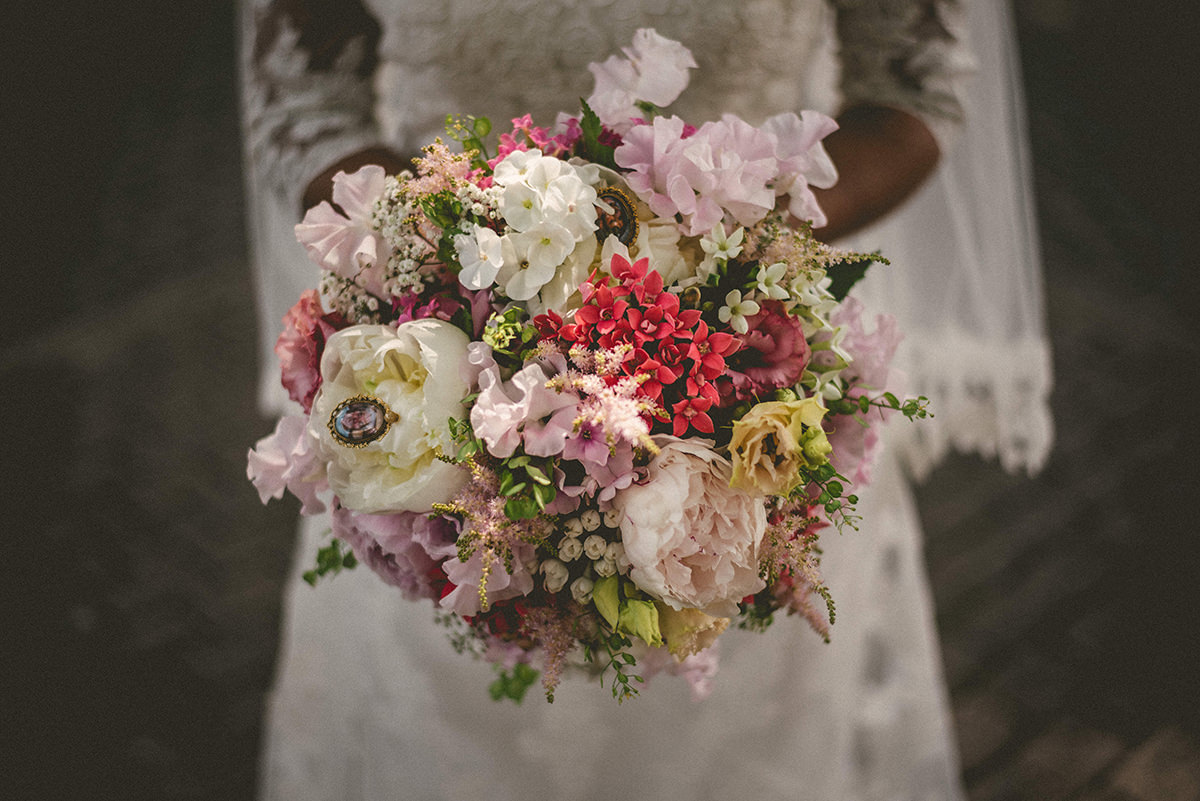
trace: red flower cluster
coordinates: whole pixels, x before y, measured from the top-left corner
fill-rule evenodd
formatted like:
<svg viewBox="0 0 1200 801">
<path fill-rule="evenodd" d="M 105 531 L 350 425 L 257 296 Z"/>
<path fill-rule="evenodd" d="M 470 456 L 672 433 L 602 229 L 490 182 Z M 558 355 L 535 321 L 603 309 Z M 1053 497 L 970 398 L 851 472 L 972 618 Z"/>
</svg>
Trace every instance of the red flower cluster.
<svg viewBox="0 0 1200 801">
<path fill-rule="evenodd" d="M 736 351 L 740 344 L 732 334 L 710 330 L 697 309 L 681 309 L 678 296 L 664 291 L 662 275 L 648 268 L 648 258 L 631 263 L 618 254 L 613 256 L 609 275 L 585 284 L 583 305 L 574 314 L 569 324 L 552 311 L 533 319 L 542 339 L 553 339 L 565 345 L 609 350 L 629 345 L 622 367 L 627 376 L 645 376 L 637 392 L 669 410 L 665 419 L 675 436 L 684 436 L 691 428 L 700 433 L 712 433 L 715 427 L 707 412 L 720 398 L 714 381 L 726 370 L 725 358 Z"/>
</svg>

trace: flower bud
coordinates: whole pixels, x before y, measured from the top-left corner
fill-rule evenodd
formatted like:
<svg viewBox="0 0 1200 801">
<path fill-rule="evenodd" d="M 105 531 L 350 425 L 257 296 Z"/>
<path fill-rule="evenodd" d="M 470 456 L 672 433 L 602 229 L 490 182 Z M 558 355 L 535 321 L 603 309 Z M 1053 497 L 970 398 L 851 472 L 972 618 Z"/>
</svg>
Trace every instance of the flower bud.
<svg viewBox="0 0 1200 801">
<path fill-rule="evenodd" d="M 583 549 L 588 558 L 594 560 L 603 558 L 608 545 L 607 539 L 599 535 L 594 534 L 587 537 L 583 542 Z"/>
<path fill-rule="evenodd" d="M 541 569 L 545 576 L 544 585 L 547 592 L 556 593 L 560 591 L 565 585 L 569 576 L 569 571 L 566 565 L 557 559 L 547 559 L 541 564 Z"/>
<path fill-rule="evenodd" d="M 588 509 L 581 514 L 580 518 L 584 531 L 595 531 L 601 526 L 601 515 L 596 509 Z"/>
<path fill-rule="evenodd" d="M 630 566 L 630 562 L 625 553 L 624 545 L 620 542 L 613 542 L 608 545 L 605 550 L 604 559 L 613 562 L 619 571 L 627 571 Z"/>
<path fill-rule="evenodd" d="M 569 537 L 564 539 L 559 543 L 558 550 L 558 558 L 564 562 L 571 562 L 578 558 L 583 552 L 583 546 L 579 539 Z"/>
<path fill-rule="evenodd" d="M 604 558 L 593 561 L 593 568 L 597 574 L 602 577 L 608 577 L 616 575 L 617 571 L 616 563 L 614 561 Z"/>
<path fill-rule="evenodd" d="M 587 605 L 592 599 L 592 594 L 594 583 L 592 580 L 586 577 L 581 577 L 572 582 L 570 588 L 571 594 L 575 601 L 581 605 Z"/>
</svg>

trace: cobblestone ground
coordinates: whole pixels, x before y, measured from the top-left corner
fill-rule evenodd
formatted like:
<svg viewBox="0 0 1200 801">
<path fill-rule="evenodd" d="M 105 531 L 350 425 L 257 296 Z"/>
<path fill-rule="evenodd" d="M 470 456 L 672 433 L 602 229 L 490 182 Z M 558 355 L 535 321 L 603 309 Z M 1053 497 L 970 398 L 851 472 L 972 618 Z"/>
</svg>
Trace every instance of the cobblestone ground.
<svg viewBox="0 0 1200 801">
<path fill-rule="evenodd" d="M 9 313 L 0 319 L 6 541 L 3 796 L 22 799 L 252 799 L 260 714 L 274 659 L 281 583 L 288 568 L 295 505 L 261 506 L 244 479 L 244 449 L 272 425 L 254 410 L 253 312 L 243 234 L 231 3 L 174 3 L 132 3 L 55 18 L 55 31 L 27 30 L 30 78 L 12 91 L 31 133 L 10 158 L 30 172 L 13 184 L 21 212 L 46 226 L 15 225 L 4 272 Z M 1058 447 L 1037 480 L 1009 476 L 973 458 L 954 457 L 919 491 L 968 790 L 973 800 L 1176 801 L 1200 798 L 1200 715 L 1196 683 L 1194 546 L 1195 426 L 1188 414 L 1198 361 L 1194 243 L 1196 155 L 1183 115 L 1196 96 L 1195 74 L 1184 71 L 1186 20 L 1146 4 L 1026 0 L 1017 6 L 1027 79 L 1057 381 Z"/>
</svg>

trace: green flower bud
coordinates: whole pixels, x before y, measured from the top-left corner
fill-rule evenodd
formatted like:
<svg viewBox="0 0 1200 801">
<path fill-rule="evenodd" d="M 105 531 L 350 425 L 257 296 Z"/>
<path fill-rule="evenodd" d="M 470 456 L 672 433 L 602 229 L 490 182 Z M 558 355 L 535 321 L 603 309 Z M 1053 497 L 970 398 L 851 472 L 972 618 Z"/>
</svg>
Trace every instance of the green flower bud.
<svg viewBox="0 0 1200 801">
<path fill-rule="evenodd" d="M 657 609 L 652 601 L 626 600 L 620 603 L 619 618 L 616 631 L 633 637 L 637 637 L 654 647 L 662 646 L 663 642 L 659 625 L 659 615 Z"/>
</svg>

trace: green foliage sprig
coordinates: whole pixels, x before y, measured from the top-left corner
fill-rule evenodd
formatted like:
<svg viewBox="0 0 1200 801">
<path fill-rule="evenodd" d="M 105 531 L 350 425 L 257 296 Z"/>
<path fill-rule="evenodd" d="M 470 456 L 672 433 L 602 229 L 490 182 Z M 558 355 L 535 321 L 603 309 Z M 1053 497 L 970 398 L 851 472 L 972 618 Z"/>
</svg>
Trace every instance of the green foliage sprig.
<svg viewBox="0 0 1200 801">
<path fill-rule="evenodd" d="M 587 662 L 600 665 L 600 680 L 603 687 L 605 676 L 610 668 L 613 672 L 611 688 L 614 697 L 619 703 L 639 695 L 639 690 L 635 683 L 640 684 L 645 680 L 639 675 L 630 672 L 636 665 L 636 658 L 626 650 L 632 645 L 632 639 L 616 632 L 606 635 L 602 635 L 598 642 L 601 653 L 591 644 L 584 644 L 584 657 Z M 601 664 L 600 659 L 606 660 Z"/>
<path fill-rule="evenodd" d="M 489 118 L 485 117 L 466 116 L 461 118 L 454 115 L 448 115 L 446 119 L 446 129 L 448 137 L 462 144 L 464 152 L 472 153 L 471 167 L 478 169 L 486 169 L 489 158 L 489 152 L 485 141 L 492 131 L 492 124 Z"/>
<path fill-rule="evenodd" d="M 489 685 L 489 694 L 493 701 L 498 701 L 506 698 L 520 705 L 529 688 L 538 679 L 540 672 L 524 663 L 517 663 L 510 672 L 501 666 L 495 666 L 499 677 Z"/>
<path fill-rule="evenodd" d="M 886 409 L 898 411 L 910 420 L 923 419 L 934 416 L 929 410 L 929 399 L 923 395 L 912 398 L 900 399 L 889 391 L 875 397 L 861 395 L 856 397 L 844 396 L 827 402 L 830 415 L 846 415 L 853 416 L 867 413 L 873 408 Z M 868 425 L 865 421 L 855 417 L 861 425 Z"/>
<path fill-rule="evenodd" d="M 343 570 L 353 569 L 358 564 L 353 552 L 346 544 L 334 537 L 329 544 L 319 549 L 316 556 L 316 568 L 305 572 L 302 576 L 303 580 L 311 586 L 315 586 L 319 579 L 327 575 L 335 575 Z"/>
</svg>

